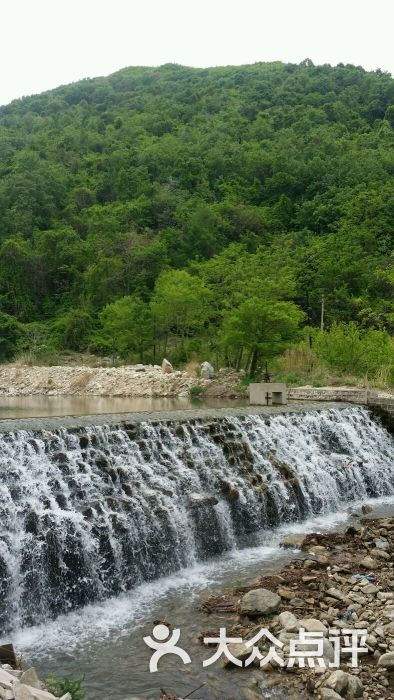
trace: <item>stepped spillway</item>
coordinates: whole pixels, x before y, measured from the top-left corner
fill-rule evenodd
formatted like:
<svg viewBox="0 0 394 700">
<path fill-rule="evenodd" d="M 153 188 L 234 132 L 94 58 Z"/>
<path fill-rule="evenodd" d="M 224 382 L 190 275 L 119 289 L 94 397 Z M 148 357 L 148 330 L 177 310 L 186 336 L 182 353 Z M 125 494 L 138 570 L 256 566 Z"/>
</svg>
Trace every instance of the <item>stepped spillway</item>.
<svg viewBox="0 0 394 700">
<path fill-rule="evenodd" d="M 2 632 L 48 620 L 79 606 L 117 594 L 245 544 L 251 533 L 335 510 L 354 500 L 394 494 L 394 439 L 365 408 L 351 407 L 261 415 L 218 415 L 154 421 L 146 420 L 113 424 L 3 432 L 0 436 L 0 627 Z"/>
</svg>

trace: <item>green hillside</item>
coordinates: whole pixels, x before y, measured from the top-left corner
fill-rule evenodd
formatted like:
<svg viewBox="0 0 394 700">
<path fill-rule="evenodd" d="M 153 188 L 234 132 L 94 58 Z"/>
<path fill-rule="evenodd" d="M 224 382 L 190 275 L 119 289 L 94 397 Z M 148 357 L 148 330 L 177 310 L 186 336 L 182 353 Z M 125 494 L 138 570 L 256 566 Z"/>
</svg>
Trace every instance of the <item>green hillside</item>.
<svg viewBox="0 0 394 700">
<path fill-rule="evenodd" d="M 394 365 L 391 335 L 394 327 L 394 82 L 390 75 L 351 66 L 315 66 L 308 60 L 299 65 L 277 63 L 205 69 L 168 65 L 157 68 L 128 68 L 106 78 L 86 80 L 0 107 L 0 359 L 9 359 L 24 350 L 42 358 L 62 349 L 117 354 L 126 359 L 159 360 L 164 353 L 177 363 L 209 357 L 254 371 L 265 361 L 306 336 L 327 363 L 358 375 Z M 322 295 L 325 300 L 325 329 L 331 332 L 319 333 Z M 345 363 L 343 347 L 359 348 Z"/>
</svg>

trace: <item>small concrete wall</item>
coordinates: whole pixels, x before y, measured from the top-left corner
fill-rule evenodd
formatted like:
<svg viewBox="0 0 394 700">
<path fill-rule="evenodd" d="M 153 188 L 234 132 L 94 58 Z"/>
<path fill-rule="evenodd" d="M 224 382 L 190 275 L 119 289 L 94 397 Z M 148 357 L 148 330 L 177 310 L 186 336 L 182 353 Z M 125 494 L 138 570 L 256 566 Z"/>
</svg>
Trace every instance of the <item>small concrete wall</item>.
<svg viewBox="0 0 394 700">
<path fill-rule="evenodd" d="M 251 383 L 249 386 L 249 394 L 250 404 L 255 405 L 287 405 L 287 388 L 285 383 Z"/>
<path fill-rule="evenodd" d="M 355 389 L 344 387 L 324 387 L 320 388 L 314 387 L 298 387 L 288 389 L 288 398 L 291 400 L 314 401 L 342 401 L 360 404 L 364 404 L 368 403 L 368 391 L 364 389 Z"/>
</svg>

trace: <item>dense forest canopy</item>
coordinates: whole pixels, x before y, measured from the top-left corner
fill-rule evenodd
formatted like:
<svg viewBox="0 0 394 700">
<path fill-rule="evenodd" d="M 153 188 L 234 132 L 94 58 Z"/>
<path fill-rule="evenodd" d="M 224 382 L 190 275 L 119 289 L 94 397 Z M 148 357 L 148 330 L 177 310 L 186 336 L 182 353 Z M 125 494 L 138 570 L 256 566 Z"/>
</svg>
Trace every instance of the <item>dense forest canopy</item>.
<svg viewBox="0 0 394 700">
<path fill-rule="evenodd" d="M 394 328 L 394 80 L 386 72 L 368 72 L 352 65 L 315 66 L 308 60 L 299 65 L 276 63 L 206 69 L 167 65 L 157 68 L 127 68 L 108 77 L 82 81 L 43 94 L 18 100 L 0 110 L 0 358 L 7 359 L 23 348 L 42 353 L 46 347 L 120 354 L 123 358 L 159 359 L 164 352 L 178 363 L 202 354 L 252 369 L 296 340 L 303 327 L 319 328 L 321 299 L 324 295 L 326 329 L 375 339 L 387 344 Z"/>
</svg>

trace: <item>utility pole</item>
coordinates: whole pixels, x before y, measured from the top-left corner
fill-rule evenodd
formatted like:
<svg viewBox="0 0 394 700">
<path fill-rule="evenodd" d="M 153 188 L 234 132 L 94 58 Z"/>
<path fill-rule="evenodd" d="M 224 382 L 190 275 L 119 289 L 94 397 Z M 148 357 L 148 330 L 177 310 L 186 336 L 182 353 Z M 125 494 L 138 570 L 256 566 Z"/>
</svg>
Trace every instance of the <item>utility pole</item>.
<svg viewBox="0 0 394 700">
<path fill-rule="evenodd" d="M 324 319 L 325 303 L 325 299 L 324 294 L 321 298 L 321 332 L 325 331 L 324 330 Z"/>
</svg>

